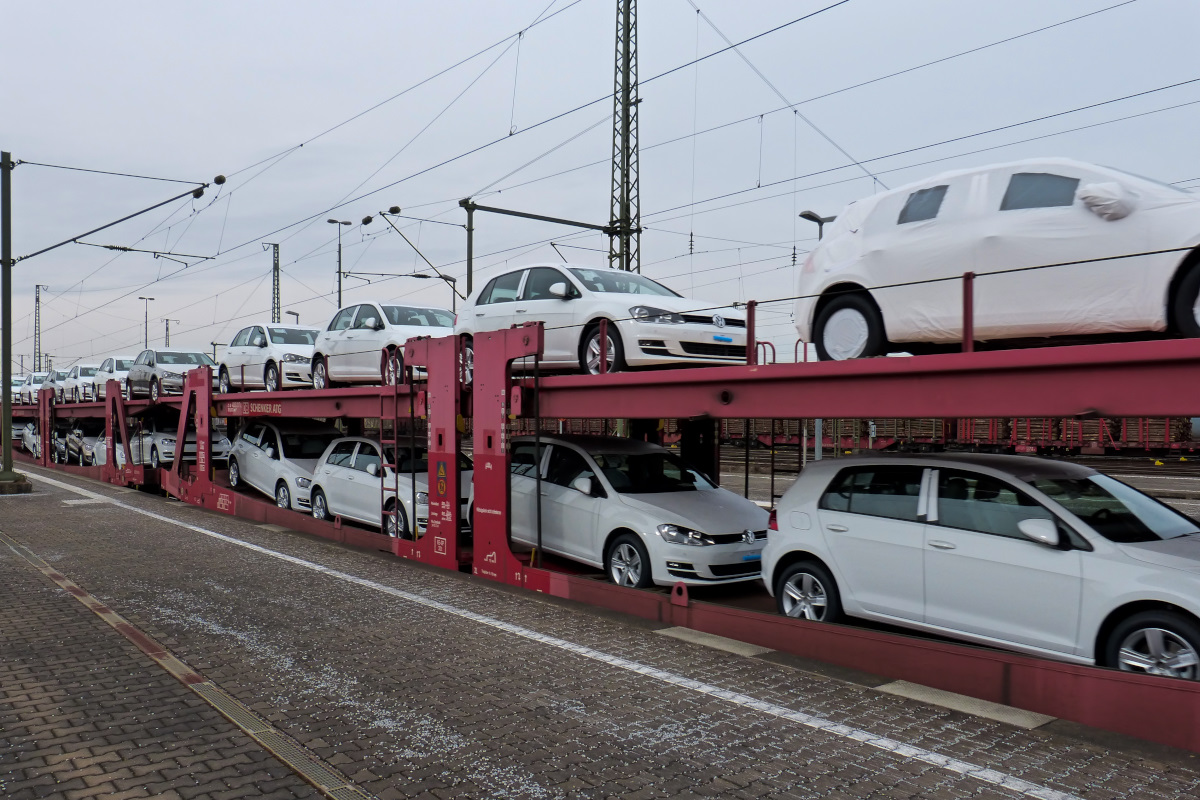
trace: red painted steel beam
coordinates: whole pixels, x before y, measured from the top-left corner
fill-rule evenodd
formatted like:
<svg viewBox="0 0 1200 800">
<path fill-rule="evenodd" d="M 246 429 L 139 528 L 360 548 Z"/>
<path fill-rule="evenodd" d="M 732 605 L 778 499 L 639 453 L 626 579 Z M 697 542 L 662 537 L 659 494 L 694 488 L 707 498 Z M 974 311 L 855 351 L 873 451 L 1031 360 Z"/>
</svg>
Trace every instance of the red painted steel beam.
<svg viewBox="0 0 1200 800">
<path fill-rule="evenodd" d="M 622 373 L 599 376 L 575 375 L 544 378 L 540 384 L 542 417 L 577 418 L 684 418 L 706 416 L 719 418 L 1026 417 L 1161 417 L 1194 415 L 1200 408 L 1200 340 L 1158 341 L 810 363 L 719 367 Z"/>
<path fill-rule="evenodd" d="M 392 393 L 392 387 L 372 386 L 356 386 L 352 387 L 323 390 L 302 390 L 270 393 L 246 393 L 215 395 L 213 402 L 217 417 L 242 417 L 265 416 L 306 418 L 378 418 L 380 410 L 381 392 Z M 400 386 L 399 393 L 403 396 L 407 396 L 408 386 Z"/>
</svg>

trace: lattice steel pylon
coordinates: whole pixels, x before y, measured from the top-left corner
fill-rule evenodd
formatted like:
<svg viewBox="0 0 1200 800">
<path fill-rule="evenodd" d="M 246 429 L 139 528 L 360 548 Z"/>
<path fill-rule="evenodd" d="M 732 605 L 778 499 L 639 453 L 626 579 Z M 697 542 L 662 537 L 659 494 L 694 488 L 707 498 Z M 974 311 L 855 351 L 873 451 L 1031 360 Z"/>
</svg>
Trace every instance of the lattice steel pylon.
<svg viewBox="0 0 1200 800">
<path fill-rule="evenodd" d="M 275 243 L 262 243 L 263 251 L 271 247 L 273 251 L 272 290 L 272 300 L 271 323 L 281 323 L 280 277 L 279 244 Z"/>
<path fill-rule="evenodd" d="M 40 293 L 42 289 L 49 289 L 48 285 L 35 285 L 35 292 L 34 335 L 34 372 L 40 372 L 42 368 L 41 322 L 40 321 Z"/>
<path fill-rule="evenodd" d="M 636 0 L 617 0 L 617 11 L 614 106 L 614 135 L 612 161 L 611 226 L 609 258 L 611 266 L 622 270 L 640 272 L 640 226 L 638 119 L 637 115 L 638 99 L 636 16 Z"/>
</svg>

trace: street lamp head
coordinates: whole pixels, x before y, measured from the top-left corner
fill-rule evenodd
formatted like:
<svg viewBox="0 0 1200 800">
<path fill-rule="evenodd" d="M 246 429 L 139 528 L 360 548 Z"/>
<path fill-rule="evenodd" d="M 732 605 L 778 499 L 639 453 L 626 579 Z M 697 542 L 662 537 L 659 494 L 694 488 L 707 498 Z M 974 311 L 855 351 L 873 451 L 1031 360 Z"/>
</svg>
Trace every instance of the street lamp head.
<svg viewBox="0 0 1200 800">
<path fill-rule="evenodd" d="M 805 210 L 799 214 L 799 217 L 806 220 L 820 225 L 824 220 L 817 214 L 810 210 Z"/>
<path fill-rule="evenodd" d="M 152 297 L 147 297 L 139 296 L 138 299 L 141 300 L 148 301 L 152 301 L 156 299 Z"/>
</svg>

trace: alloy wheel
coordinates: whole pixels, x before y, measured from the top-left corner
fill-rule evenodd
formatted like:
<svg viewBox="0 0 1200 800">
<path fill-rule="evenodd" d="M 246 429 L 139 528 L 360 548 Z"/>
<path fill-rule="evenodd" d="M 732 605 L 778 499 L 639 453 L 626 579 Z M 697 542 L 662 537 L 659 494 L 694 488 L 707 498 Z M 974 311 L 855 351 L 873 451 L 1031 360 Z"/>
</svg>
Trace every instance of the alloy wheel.
<svg viewBox="0 0 1200 800">
<path fill-rule="evenodd" d="M 641 556 L 633 545 L 623 541 L 615 547 L 610 557 L 610 574 L 614 583 L 621 586 L 636 587 L 640 581 L 643 567 Z"/>
<path fill-rule="evenodd" d="M 230 457 L 228 468 L 228 481 L 232 489 L 233 488 L 238 488 L 240 481 L 240 470 L 237 461 Z"/>
<path fill-rule="evenodd" d="M 326 370 L 326 364 L 324 359 L 317 359 L 313 366 L 313 383 L 314 389 L 321 390 L 328 388 L 328 378 Z"/>
<path fill-rule="evenodd" d="M 222 367 L 220 371 L 218 385 L 218 391 L 222 394 L 227 394 L 231 393 L 232 389 L 229 375 L 227 370 Z"/>
<path fill-rule="evenodd" d="M 290 509 L 291 504 L 290 499 L 290 494 L 286 484 L 281 482 L 277 488 L 276 493 L 276 504 L 278 508 L 285 509 Z"/>
<path fill-rule="evenodd" d="M 264 378 L 264 386 L 266 391 L 271 392 L 276 392 L 279 388 L 279 378 L 278 371 L 273 363 L 267 366 Z"/>
<path fill-rule="evenodd" d="M 151 403 L 157 403 L 160 395 L 160 387 L 157 379 L 152 379 L 150 385 L 149 395 Z"/>
<path fill-rule="evenodd" d="M 828 597 L 826 589 L 816 577 L 806 572 L 800 572 L 788 579 L 783 588 L 783 605 L 786 615 L 790 617 L 818 621 L 824 620 L 828 607 Z"/>
<path fill-rule="evenodd" d="M 156 447 L 152 447 L 151 454 L 151 464 L 152 468 L 156 470 L 161 467 L 161 463 L 158 452 Z"/>
<path fill-rule="evenodd" d="M 1166 628 L 1148 627 L 1134 630 L 1122 641 L 1118 651 L 1118 663 L 1121 670 L 1186 679 L 1195 679 L 1200 676 L 1200 654 L 1195 646 L 1177 633 Z"/>
<path fill-rule="evenodd" d="M 313 493 L 311 505 L 312 507 L 312 515 L 315 519 L 322 520 L 326 519 L 328 514 L 325 497 L 322 492 L 318 491 Z"/>
<path fill-rule="evenodd" d="M 600 335 L 597 331 L 588 341 L 586 348 L 586 367 L 589 374 L 600 374 Z M 607 337 L 606 372 L 612 372 L 615 365 L 616 347 L 614 340 L 611 335 Z"/>
</svg>

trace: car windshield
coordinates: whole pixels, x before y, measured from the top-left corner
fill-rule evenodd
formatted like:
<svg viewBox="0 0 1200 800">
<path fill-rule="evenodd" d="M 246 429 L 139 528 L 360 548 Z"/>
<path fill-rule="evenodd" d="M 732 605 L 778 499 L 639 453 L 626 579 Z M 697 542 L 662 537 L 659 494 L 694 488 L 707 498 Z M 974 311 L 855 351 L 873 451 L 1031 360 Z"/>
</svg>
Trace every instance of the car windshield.
<svg viewBox="0 0 1200 800">
<path fill-rule="evenodd" d="M 398 472 L 403 473 L 425 473 L 429 470 L 428 455 L 426 448 L 420 447 L 415 448 L 416 457 L 415 462 L 409 455 L 414 451 L 402 444 L 399 448 L 399 461 L 395 458 L 391 447 L 387 448 L 389 462 L 397 465 Z M 473 464 L 471 459 L 464 454 L 458 453 L 458 467 L 460 471 L 473 471 Z"/>
<path fill-rule="evenodd" d="M 581 268 L 571 268 L 571 272 L 590 290 L 596 292 L 681 297 L 677 293 L 654 281 L 637 274 L 624 271 Z"/>
<path fill-rule="evenodd" d="M 95 377 L 97 371 L 97 367 L 81 367 L 79 371 L 79 377 Z"/>
<path fill-rule="evenodd" d="M 1194 197 L 1194 193 L 1171 184 L 1152 178 L 1141 175 L 1118 168 L 1110 167 L 1105 166 L 1106 169 L 1153 184 L 1158 188 L 1185 195 L 1185 196 Z"/>
<path fill-rule="evenodd" d="M 115 362 L 115 371 L 128 371 L 134 362 L 133 360 L 117 359 Z"/>
<path fill-rule="evenodd" d="M 342 437 L 335 431 L 324 433 L 283 433 L 281 437 L 284 457 L 291 459 L 319 459 L 329 444 Z"/>
<path fill-rule="evenodd" d="M 1098 474 L 1082 478 L 1032 478 L 1029 483 L 1085 522 L 1108 540 L 1118 543 L 1150 542 L 1200 533 L 1200 527 L 1190 519 L 1155 499 L 1106 475 Z"/>
<path fill-rule="evenodd" d="M 382 309 L 390 324 L 404 326 L 439 327 L 452 327 L 454 323 L 453 315 L 441 309 L 384 305 Z"/>
<path fill-rule="evenodd" d="M 314 329 L 303 329 L 270 327 L 268 329 L 272 343 L 283 345 L 314 345 L 318 331 Z"/>
<path fill-rule="evenodd" d="M 189 352 L 158 352 L 156 355 L 156 363 L 159 365 L 197 365 L 216 366 L 212 359 L 203 353 Z"/>
<path fill-rule="evenodd" d="M 689 467 L 680 459 L 668 452 L 651 452 L 647 453 L 591 453 L 601 471 L 616 491 L 628 494 L 679 492 L 715 488 L 713 484 L 701 473 Z"/>
</svg>

